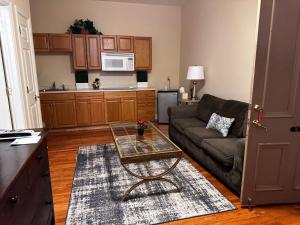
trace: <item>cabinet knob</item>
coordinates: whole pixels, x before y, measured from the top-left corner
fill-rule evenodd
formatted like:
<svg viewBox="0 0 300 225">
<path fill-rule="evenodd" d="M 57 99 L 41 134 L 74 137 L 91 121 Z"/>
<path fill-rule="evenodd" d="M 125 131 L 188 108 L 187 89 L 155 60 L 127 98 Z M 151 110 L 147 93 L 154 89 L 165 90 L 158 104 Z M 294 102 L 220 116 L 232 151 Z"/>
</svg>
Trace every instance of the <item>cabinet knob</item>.
<svg viewBox="0 0 300 225">
<path fill-rule="evenodd" d="M 48 171 L 46 171 L 41 174 L 43 175 L 41 176 L 46 177 L 50 175 L 50 172 Z"/>
<path fill-rule="evenodd" d="M 11 203 L 16 204 L 17 203 L 19 198 L 18 197 L 16 194 L 15 196 L 11 197 L 10 200 Z"/>
<path fill-rule="evenodd" d="M 36 156 L 37 161 L 38 160 L 41 160 L 43 157 L 40 155 Z"/>
<path fill-rule="evenodd" d="M 46 200 L 45 203 L 47 205 L 51 205 L 52 203 L 52 201 L 50 200 Z"/>
</svg>

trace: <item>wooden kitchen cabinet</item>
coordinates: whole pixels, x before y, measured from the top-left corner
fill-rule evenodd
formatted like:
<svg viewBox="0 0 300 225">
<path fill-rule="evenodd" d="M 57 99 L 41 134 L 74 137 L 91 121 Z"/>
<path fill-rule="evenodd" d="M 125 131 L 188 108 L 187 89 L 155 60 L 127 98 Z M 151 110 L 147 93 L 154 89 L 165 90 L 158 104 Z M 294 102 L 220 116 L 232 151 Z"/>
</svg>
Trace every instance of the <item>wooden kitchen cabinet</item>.
<svg viewBox="0 0 300 225">
<path fill-rule="evenodd" d="M 150 37 L 134 37 L 134 43 L 135 63 L 135 70 L 151 70 L 152 68 L 152 38 Z"/>
<path fill-rule="evenodd" d="M 85 70 L 88 68 L 87 57 L 87 51 L 86 40 L 86 36 L 84 35 L 79 34 L 77 35 L 72 35 L 73 56 L 73 66 L 75 70 Z"/>
<path fill-rule="evenodd" d="M 101 68 L 100 51 L 100 45 L 99 36 L 97 35 L 72 35 L 73 55 L 73 66 L 75 70 L 100 70 Z"/>
<path fill-rule="evenodd" d="M 137 94 L 137 118 L 138 120 L 142 119 L 144 120 L 155 121 L 155 91 L 153 90 L 147 90 L 143 91 L 138 91 Z"/>
<path fill-rule="evenodd" d="M 133 37 L 131 36 L 117 36 L 117 40 L 118 52 L 130 52 L 132 53 L 134 49 L 133 42 Z"/>
<path fill-rule="evenodd" d="M 87 65 L 89 70 L 99 70 L 101 69 L 100 50 L 101 49 L 100 46 L 101 44 L 100 39 L 98 35 L 86 35 L 87 53 Z"/>
<path fill-rule="evenodd" d="M 137 116 L 136 109 L 136 92 L 126 92 L 122 91 L 124 92 L 105 92 L 104 97 L 105 101 L 106 115 L 106 121 L 107 123 L 118 122 L 123 122 L 136 121 Z"/>
<path fill-rule="evenodd" d="M 83 126 L 100 125 L 105 123 L 105 115 L 103 93 L 75 93 L 76 101 L 76 106 L 77 122 L 78 126 Z"/>
<path fill-rule="evenodd" d="M 55 52 L 72 52 L 72 46 L 71 35 L 69 34 L 48 34 L 49 43 L 49 47 L 50 51 Z"/>
<path fill-rule="evenodd" d="M 116 52 L 118 50 L 117 45 L 117 36 L 113 35 L 102 35 L 100 36 L 101 44 L 101 51 L 106 52 Z"/>
<path fill-rule="evenodd" d="M 135 121 L 137 120 L 136 105 L 136 97 L 125 97 L 123 98 L 122 98 L 121 102 L 122 120 L 124 122 Z"/>
<path fill-rule="evenodd" d="M 49 47 L 48 34 L 44 33 L 34 33 L 33 35 L 33 39 L 35 52 L 49 52 Z"/>
<path fill-rule="evenodd" d="M 75 101 L 74 93 L 42 93 L 40 94 L 41 104 L 42 118 L 46 128 L 62 128 L 73 127 L 77 126 L 76 118 L 76 114 Z"/>
<path fill-rule="evenodd" d="M 52 101 L 41 101 L 41 109 L 42 117 L 44 124 L 46 128 L 54 128 L 55 126 L 55 113 Z"/>
</svg>

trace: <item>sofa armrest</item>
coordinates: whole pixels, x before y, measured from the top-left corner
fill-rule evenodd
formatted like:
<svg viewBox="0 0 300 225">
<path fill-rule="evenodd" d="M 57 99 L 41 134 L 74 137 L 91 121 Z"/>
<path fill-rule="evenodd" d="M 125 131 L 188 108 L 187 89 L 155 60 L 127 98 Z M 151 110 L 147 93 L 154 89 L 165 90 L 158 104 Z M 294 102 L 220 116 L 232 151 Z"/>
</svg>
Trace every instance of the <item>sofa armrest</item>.
<svg viewBox="0 0 300 225">
<path fill-rule="evenodd" d="M 189 118 L 194 117 L 198 114 L 196 114 L 197 108 L 197 104 L 193 104 L 195 105 L 182 105 L 174 107 L 170 107 L 168 108 L 168 112 L 169 120 L 172 120 L 176 118 Z"/>
<path fill-rule="evenodd" d="M 235 150 L 234 156 L 233 169 L 241 173 L 243 172 L 244 155 L 245 147 L 245 138 L 241 138 L 237 141 L 239 142 L 238 147 L 236 152 Z"/>
</svg>

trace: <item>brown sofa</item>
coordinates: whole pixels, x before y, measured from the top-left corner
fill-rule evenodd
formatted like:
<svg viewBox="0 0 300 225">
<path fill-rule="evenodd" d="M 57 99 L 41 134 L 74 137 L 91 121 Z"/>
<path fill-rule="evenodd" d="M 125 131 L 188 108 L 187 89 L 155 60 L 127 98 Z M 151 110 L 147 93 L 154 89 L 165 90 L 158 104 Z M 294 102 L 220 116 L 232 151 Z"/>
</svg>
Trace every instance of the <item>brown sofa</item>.
<svg viewBox="0 0 300 225">
<path fill-rule="evenodd" d="M 248 104 L 246 103 L 233 100 L 225 100 L 211 95 L 205 94 L 197 105 L 182 105 L 168 109 L 169 119 L 169 133 L 171 140 L 178 145 L 187 153 L 199 163 L 207 169 L 232 190 L 236 193 L 240 194 L 243 165 L 245 138 L 247 120 Z M 230 129 L 227 137 L 223 137 L 218 131 L 211 129 L 206 129 L 206 125 L 209 120 L 212 113 L 216 113 L 222 116 L 233 118 L 236 118 Z"/>
</svg>

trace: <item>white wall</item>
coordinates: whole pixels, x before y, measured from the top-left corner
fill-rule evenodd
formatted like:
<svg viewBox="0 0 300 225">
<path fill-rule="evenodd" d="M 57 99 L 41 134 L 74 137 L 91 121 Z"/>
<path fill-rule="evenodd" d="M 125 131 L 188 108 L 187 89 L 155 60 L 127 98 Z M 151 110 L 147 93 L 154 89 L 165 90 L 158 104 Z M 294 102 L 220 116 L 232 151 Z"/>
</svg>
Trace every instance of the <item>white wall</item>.
<svg viewBox="0 0 300 225">
<path fill-rule="evenodd" d="M 249 102 L 251 81 L 253 74 L 256 43 L 256 28 L 257 8 L 258 4 L 256 0 L 188 0 L 182 11 L 182 27 L 181 50 L 180 85 L 190 87 L 190 82 L 186 81 L 186 76 L 188 65 L 204 65 L 206 78 L 204 84 L 200 83 L 198 90 L 202 87 L 201 91 L 197 94 L 209 93 L 227 99 L 234 99 Z"/>
<path fill-rule="evenodd" d="M 106 2 L 91 0 L 30 0 L 33 28 L 33 32 L 64 33 L 76 18 L 88 18 L 94 21 L 96 27 L 105 34 L 133 35 L 134 36 L 151 36 L 153 39 L 153 68 L 149 77 L 150 85 L 159 88 L 163 88 L 168 75 L 171 77 L 171 82 L 173 87 L 178 87 L 179 80 L 180 50 L 181 22 L 181 8 L 178 6 L 170 6 L 139 4 L 112 2 Z M 71 55 L 36 55 L 36 62 L 40 88 L 50 86 L 54 80 L 59 86 L 63 83 L 69 87 L 73 87 L 75 82 L 71 59 Z M 127 86 L 135 83 L 135 77 L 130 73 L 123 75 L 116 73 L 101 73 L 101 81 L 104 86 Z M 91 80 L 100 75 L 100 72 L 93 72 L 89 79 Z"/>
</svg>

